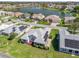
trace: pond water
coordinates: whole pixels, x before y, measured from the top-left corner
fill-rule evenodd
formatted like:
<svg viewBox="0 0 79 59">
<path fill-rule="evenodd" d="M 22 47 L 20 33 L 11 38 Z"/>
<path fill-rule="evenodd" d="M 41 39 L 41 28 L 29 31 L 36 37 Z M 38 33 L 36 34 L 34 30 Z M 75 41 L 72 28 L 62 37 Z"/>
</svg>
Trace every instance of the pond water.
<svg viewBox="0 0 79 59">
<path fill-rule="evenodd" d="M 62 17 L 61 12 L 53 10 L 49 10 L 41 8 L 37 8 L 33 7 L 32 8 L 26 7 L 24 8 L 20 8 L 19 11 L 25 13 L 29 13 L 27 12 L 32 13 L 41 13 L 47 16 L 48 15 L 57 15 L 61 17 L 61 15 Z M 65 16 L 72 16 L 68 13 L 66 13 Z"/>
</svg>

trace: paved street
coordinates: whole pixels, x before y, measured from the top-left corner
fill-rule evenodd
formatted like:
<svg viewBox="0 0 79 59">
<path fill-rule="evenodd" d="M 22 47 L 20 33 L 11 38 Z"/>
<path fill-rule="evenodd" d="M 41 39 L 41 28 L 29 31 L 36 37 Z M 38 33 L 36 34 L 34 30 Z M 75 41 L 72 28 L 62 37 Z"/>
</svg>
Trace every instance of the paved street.
<svg viewBox="0 0 79 59">
<path fill-rule="evenodd" d="M 67 28 L 65 27 L 61 27 L 57 26 L 49 25 L 37 24 L 33 22 L 32 23 L 28 22 L 27 22 L 22 21 L 18 23 L 21 23 L 34 26 L 46 27 L 56 29 Z"/>
</svg>

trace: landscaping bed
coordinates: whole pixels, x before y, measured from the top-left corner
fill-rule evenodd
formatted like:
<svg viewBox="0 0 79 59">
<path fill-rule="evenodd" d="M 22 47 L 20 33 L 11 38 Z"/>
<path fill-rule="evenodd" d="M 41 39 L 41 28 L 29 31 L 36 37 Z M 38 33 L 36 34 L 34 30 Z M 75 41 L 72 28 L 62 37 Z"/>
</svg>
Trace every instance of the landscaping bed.
<svg viewBox="0 0 79 59">
<path fill-rule="evenodd" d="M 33 22 L 32 19 L 25 19 L 25 22 Z"/>
<path fill-rule="evenodd" d="M 45 21 L 41 20 L 43 21 L 39 21 L 36 23 L 45 25 L 49 25 L 51 24 L 46 21 Z"/>
<path fill-rule="evenodd" d="M 33 27 L 32 28 L 32 29 L 43 28 L 45 27 L 35 26 Z"/>
</svg>

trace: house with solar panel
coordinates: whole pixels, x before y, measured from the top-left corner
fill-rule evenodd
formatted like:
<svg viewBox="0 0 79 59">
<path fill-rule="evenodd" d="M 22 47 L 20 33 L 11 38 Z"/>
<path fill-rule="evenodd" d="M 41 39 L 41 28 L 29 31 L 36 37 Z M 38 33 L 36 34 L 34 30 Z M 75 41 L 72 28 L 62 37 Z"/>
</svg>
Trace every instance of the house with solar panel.
<svg viewBox="0 0 79 59">
<path fill-rule="evenodd" d="M 68 29 L 63 29 L 65 28 L 59 30 L 59 39 L 60 37 L 59 42 L 59 51 L 72 54 L 79 55 L 79 35 L 74 34 L 70 34 L 67 30 Z"/>
<path fill-rule="evenodd" d="M 14 24 L 10 22 L 6 23 L 0 24 L 0 33 L 1 35 L 3 31 L 8 28 L 14 26 Z"/>
<path fill-rule="evenodd" d="M 9 27 L 3 30 L 2 33 L 2 34 L 10 36 L 12 34 L 10 33 L 14 33 L 18 34 L 22 32 L 26 27 L 26 25 L 15 25 L 10 27 Z"/>
<path fill-rule="evenodd" d="M 50 31 L 50 29 L 48 28 L 43 29 L 39 28 L 40 29 L 33 29 L 31 30 L 27 33 L 22 36 L 21 39 L 22 42 L 25 43 L 35 46 L 36 45 L 38 45 L 39 48 L 39 45 L 43 46 L 47 46 L 49 39 L 48 38 Z"/>
</svg>

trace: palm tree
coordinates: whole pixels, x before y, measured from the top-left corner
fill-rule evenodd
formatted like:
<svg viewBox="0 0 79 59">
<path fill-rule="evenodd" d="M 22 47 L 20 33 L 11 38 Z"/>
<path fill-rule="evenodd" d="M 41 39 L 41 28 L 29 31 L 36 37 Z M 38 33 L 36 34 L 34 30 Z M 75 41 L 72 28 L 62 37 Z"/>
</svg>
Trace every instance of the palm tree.
<svg viewBox="0 0 79 59">
<path fill-rule="evenodd" d="M 66 6 L 62 6 L 61 10 L 60 8 L 61 13 L 61 17 L 62 21 L 61 19 L 62 24 L 66 23 L 64 22 L 65 18 L 64 20 L 65 15 L 65 11 L 64 13 Z"/>
</svg>

